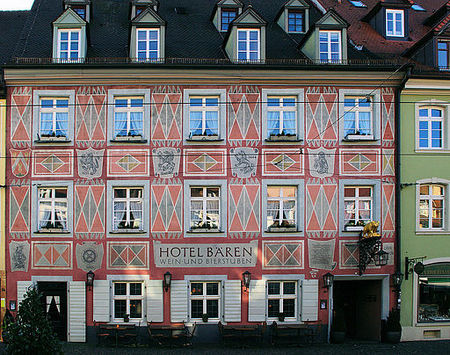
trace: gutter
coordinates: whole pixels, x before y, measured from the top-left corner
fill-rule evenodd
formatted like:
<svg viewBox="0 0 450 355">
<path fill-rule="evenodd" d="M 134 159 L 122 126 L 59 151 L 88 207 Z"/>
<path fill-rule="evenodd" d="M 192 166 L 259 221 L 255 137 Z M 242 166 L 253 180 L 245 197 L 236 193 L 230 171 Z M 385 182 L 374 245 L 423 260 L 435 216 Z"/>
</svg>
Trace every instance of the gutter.
<svg viewBox="0 0 450 355">
<path fill-rule="evenodd" d="M 404 77 L 396 93 L 396 100 L 397 104 L 395 107 L 396 122 L 395 133 L 395 141 L 396 145 L 395 154 L 395 210 L 396 217 L 395 218 L 396 240 L 396 251 L 395 255 L 396 259 L 396 272 L 401 272 L 401 233 L 401 211 L 400 194 L 401 187 L 400 170 L 400 154 L 401 132 L 400 125 L 401 119 L 400 115 L 401 113 L 400 102 L 401 94 L 407 82 L 411 76 L 412 66 L 408 66 Z M 400 291 L 397 296 L 397 307 L 400 307 Z"/>
</svg>

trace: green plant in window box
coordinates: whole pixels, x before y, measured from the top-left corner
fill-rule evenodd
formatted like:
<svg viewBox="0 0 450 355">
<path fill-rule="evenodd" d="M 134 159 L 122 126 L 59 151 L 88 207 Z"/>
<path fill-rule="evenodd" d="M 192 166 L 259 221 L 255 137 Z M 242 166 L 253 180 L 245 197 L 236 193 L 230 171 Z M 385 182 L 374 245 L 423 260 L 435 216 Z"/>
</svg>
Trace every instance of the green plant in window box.
<svg viewBox="0 0 450 355">
<path fill-rule="evenodd" d="M 209 319 L 208 314 L 204 313 L 203 315 L 202 313 L 202 321 L 206 323 L 207 321 L 208 323 L 208 317 Z"/>
<path fill-rule="evenodd" d="M 296 140 L 296 134 L 290 133 L 288 133 L 284 130 L 282 130 L 282 131 L 276 134 L 272 133 L 270 134 L 269 139 L 269 140 L 278 141 L 283 141 L 287 140 L 289 141 Z"/>
</svg>

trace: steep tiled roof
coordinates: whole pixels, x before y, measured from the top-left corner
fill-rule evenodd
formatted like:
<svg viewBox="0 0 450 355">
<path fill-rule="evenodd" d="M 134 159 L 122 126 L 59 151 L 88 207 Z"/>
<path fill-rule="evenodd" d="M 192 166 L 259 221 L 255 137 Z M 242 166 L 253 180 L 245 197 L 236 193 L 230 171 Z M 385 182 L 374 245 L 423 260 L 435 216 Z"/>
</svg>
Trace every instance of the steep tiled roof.
<svg viewBox="0 0 450 355">
<path fill-rule="evenodd" d="M 5 64 L 3 63 L 8 62 L 14 51 L 17 41 L 20 36 L 21 31 L 24 23 L 28 15 L 29 11 L 0 11 L 0 64 Z"/>
<path fill-rule="evenodd" d="M 380 34 L 368 23 L 363 21 L 363 18 L 373 10 L 381 2 L 392 4 L 392 3 L 405 4 L 405 0 L 361 0 L 368 7 L 355 7 L 347 0 L 319 0 L 322 5 L 327 9 L 334 8 L 350 25 L 348 30 L 349 36 L 357 45 L 362 45 L 371 52 L 389 56 L 399 55 L 412 46 L 430 31 L 431 28 L 423 24 L 428 17 L 432 16 L 435 10 L 447 4 L 449 0 L 424 0 L 406 1 L 406 3 L 417 4 L 423 7 L 427 11 L 418 11 L 410 10 L 409 23 L 410 32 L 409 35 L 410 40 L 404 41 L 387 40 Z"/>
</svg>

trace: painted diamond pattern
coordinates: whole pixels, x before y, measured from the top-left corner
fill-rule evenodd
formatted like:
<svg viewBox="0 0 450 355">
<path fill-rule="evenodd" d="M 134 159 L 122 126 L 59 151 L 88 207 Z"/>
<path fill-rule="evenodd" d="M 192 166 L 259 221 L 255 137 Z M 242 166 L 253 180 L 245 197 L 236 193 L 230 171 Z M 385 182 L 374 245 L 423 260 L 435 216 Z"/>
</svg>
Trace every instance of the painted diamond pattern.
<svg viewBox="0 0 450 355">
<path fill-rule="evenodd" d="M 344 242 L 342 243 L 341 244 L 341 253 L 340 257 L 341 263 L 341 267 L 346 268 L 353 268 L 358 266 L 359 262 L 359 250 L 358 243 L 352 242 Z"/>
<path fill-rule="evenodd" d="M 79 185 L 75 187 L 75 233 L 104 233 L 105 229 L 104 219 L 105 211 L 105 187 L 102 185 L 95 185 L 89 186 Z"/>
<path fill-rule="evenodd" d="M 383 184 L 382 213 L 383 218 L 382 227 L 382 231 L 394 231 L 394 211 L 395 213 L 394 206 L 394 189 L 395 189 L 393 184 Z"/>
<path fill-rule="evenodd" d="M 29 186 L 10 186 L 10 233 L 29 233 L 29 224 L 30 219 L 29 214 L 30 202 L 29 193 L 30 189 Z"/>
<path fill-rule="evenodd" d="M 362 170 L 364 169 L 372 163 L 371 160 L 362 154 L 357 154 L 356 156 L 349 160 L 349 164 L 353 166 L 354 168 L 358 170 Z"/>
<path fill-rule="evenodd" d="M 11 123 L 10 128 L 11 142 L 14 147 L 30 146 L 31 134 L 32 108 L 32 92 L 30 87 L 15 87 L 11 97 L 11 108 L 10 121 Z"/>
<path fill-rule="evenodd" d="M 284 242 L 276 243 L 268 242 L 264 244 L 264 268 L 303 268 L 303 242 L 289 243 L 291 242 Z"/>
<path fill-rule="evenodd" d="M 148 269 L 148 243 L 137 243 L 115 242 L 108 242 L 108 269 Z"/>
<path fill-rule="evenodd" d="M 338 211 L 337 200 L 337 185 L 313 185 L 311 184 L 306 186 L 307 188 L 306 211 L 307 231 L 335 231 L 337 228 L 337 215 Z"/>
<path fill-rule="evenodd" d="M 80 87 L 77 93 L 76 98 L 77 103 L 76 110 L 76 126 L 75 130 L 76 138 L 76 142 L 78 146 L 88 146 L 94 144 L 100 144 L 105 141 L 106 133 L 106 92 L 104 87 Z"/>
<path fill-rule="evenodd" d="M 260 139 L 260 109 L 258 103 L 260 100 L 260 94 L 256 92 L 257 93 L 229 93 L 229 105 L 228 109 L 229 113 L 229 141 L 242 140 L 251 140 L 255 141 Z"/>
<path fill-rule="evenodd" d="M 132 171 L 133 170 L 141 164 L 141 162 L 132 156 L 128 154 L 118 160 L 116 164 L 118 165 L 128 172 Z"/>
<path fill-rule="evenodd" d="M 306 98 L 306 124 L 307 140 L 318 140 L 337 141 L 337 124 L 338 120 L 337 97 L 337 93 L 335 88 L 316 88 L 312 87 L 307 89 Z"/>
<path fill-rule="evenodd" d="M 274 159 L 272 160 L 272 164 L 282 171 L 285 171 L 290 167 L 295 164 L 295 161 L 287 155 L 285 154 L 281 154 Z"/>
<path fill-rule="evenodd" d="M 49 171 L 53 173 L 57 171 L 59 168 L 65 164 L 60 158 L 54 155 L 51 155 L 42 161 L 41 164 L 42 165 Z"/>
<path fill-rule="evenodd" d="M 169 140 L 180 144 L 181 139 L 182 104 L 180 104 L 182 100 L 181 89 L 177 87 L 171 87 L 167 86 L 162 90 L 170 93 L 152 93 L 152 100 L 151 111 L 152 123 L 151 129 L 152 141 L 159 143 Z"/>
<path fill-rule="evenodd" d="M 203 154 L 193 161 L 193 164 L 199 168 L 201 170 L 205 172 L 213 168 L 218 162 L 213 158 L 209 155 L 204 153 L 205 154 Z"/>
<path fill-rule="evenodd" d="M 230 224 L 229 228 L 230 232 L 259 232 L 260 228 L 260 189 L 259 185 L 230 185 Z"/>
<path fill-rule="evenodd" d="M 152 209 L 151 207 L 152 215 L 151 217 L 152 233 L 162 233 L 166 232 L 175 233 L 182 233 L 182 185 L 152 185 Z"/>
<path fill-rule="evenodd" d="M 69 242 L 32 242 L 33 260 L 33 268 L 38 269 L 38 268 L 53 269 L 72 269 L 72 244 Z"/>
</svg>

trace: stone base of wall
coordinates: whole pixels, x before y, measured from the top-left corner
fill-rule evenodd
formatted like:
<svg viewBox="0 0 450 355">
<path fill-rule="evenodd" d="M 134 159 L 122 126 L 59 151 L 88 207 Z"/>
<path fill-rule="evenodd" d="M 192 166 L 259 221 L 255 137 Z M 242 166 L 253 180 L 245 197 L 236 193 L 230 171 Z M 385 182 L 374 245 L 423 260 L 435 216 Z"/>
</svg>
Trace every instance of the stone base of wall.
<svg viewBox="0 0 450 355">
<path fill-rule="evenodd" d="M 405 327 L 402 328 L 402 336 L 401 341 L 412 341 L 435 340 L 450 340 L 450 325 L 442 325 L 440 326 L 436 325 L 431 326 L 427 326 Z"/>
</svg>

